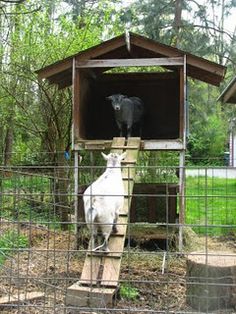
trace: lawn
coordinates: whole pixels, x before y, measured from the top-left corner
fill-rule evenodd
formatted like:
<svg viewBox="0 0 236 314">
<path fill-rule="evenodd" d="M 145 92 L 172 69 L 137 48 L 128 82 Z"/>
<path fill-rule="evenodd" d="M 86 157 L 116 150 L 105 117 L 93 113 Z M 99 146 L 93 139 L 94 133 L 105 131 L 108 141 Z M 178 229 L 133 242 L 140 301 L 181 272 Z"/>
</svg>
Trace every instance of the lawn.
<svg viewBox="0 0 236 314">
<path fill-rule="evenodd" d="M 212 177 L 207 177 L 200 176 L 196 177 L 187 177 L 186 182 L 186 223 L 192 225 L 197 225 L 192 227 L 197 233 L 213 235 L 223 235 L 235 233 L 236 219 L 236 179 L 223 179 Z M 49 225 L 55 228 L 55 224 L 59 226 L 59 218 L 54 209 L 54 203 L 53 188 L 50 179 L 44 176 L 19 176 L 21 175 L 4 179 L 2 183 L 2 195 L 0 199 L 1 210 L 0 211 L 1 217 L 20 221 L 29 221 Z"/>
<path fill-rule="evenodd" d="M 236 224 L 236 179 L 224 179 L 212 177 L 187 177 L 186 184 L 186 224 L 197 224 L 202 226 L 194 227 L 195 232 L 213 235 L 224 235 L 236 232 L 235 228 Z"/>
</svg>

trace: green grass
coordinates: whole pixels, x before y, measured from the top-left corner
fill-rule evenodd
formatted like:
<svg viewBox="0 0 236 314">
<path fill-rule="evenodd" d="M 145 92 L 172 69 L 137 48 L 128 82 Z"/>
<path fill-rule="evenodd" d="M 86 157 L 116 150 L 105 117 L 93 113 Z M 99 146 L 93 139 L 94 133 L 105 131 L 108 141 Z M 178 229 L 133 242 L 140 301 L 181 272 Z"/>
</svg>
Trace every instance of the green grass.
<svg viewBox="0 0 236 314">
<path fill-rule="evenodd" d="M 50 228 L 56 229 L 60 228 L 60 219 L 58 213 L 55 213 L 53 204 L 54 200 L 52 193 L 52 183 L 49 177 L 41 176 L 11 175 L 13 176 L 3 178 L 2 183 L 2 189 L 3 193 L 1 197 L 1 206 L 0 215 L 2 218 L 16 221 L 28 221 L 41 224 L 49 225 Z"/>
<path fill-rule="evenodd" d="M 187 177 L 186 182 L 186 223 L 192 225 L 196 224 L 201 226 L 193 228 L 195 232 L 202 234 L 217 235 L 225 235 L 235 233 L 236 217 L 236 179 L 226 179 L 203 177 Z M 3 193 L 0 199 L 1 201 L 0 205 L 1 207 L 0 215 L 4 218 L 17 221 L 30 221 L 47 225 L 51 228 L 60 229 L 60 219 L 58 213 L 54 213 L 52 189 L 50 179 L 46 177 L 34 176 L 22 176 L 18 175 L 3 179 L 2 184 L 2 189 Z M 33 206 L 31 202 L 24 199 L 28 194 L 30 198 L 41 200 L 43 194 L 43 201 L 37 204 L 37 201 Z"/>
<path fill-rule="evenodd" d="M 137 288 L 133 287 L 129 284 L 122 284 L 120 287 L 119 294 L 120 292 L 120 296 L 122 299 L 131 300 L 136 300 L 138 298 L 139 294 L 139 292 Z"/>
<path fill-rule="evenodd" d="M 13 255 L 14 255 L 15 251 L 21 248 L 25 248 L 28 247 L 29 244 L 28 239 L 25 235 L 19 234 L 17 233 L 19 232 L 13 231 L 12 230 L 4 233 L 0 238 L 0 267 L 4 262 L 5 260 Z"/>
<path fill-rule="evenodd" d="M 194 227 L 194 230 L 199 233 L 214 235 L 226 235 L 235 232 L 236 218 L 236 179 L 228 179 L 197 177 L 188 177 L 186 183 L 186 224 L 198 224 L 203 226 L 201 227 Z M 218 225 L 224 225 L 229 227 L 220 226 Z"/>
</svg>

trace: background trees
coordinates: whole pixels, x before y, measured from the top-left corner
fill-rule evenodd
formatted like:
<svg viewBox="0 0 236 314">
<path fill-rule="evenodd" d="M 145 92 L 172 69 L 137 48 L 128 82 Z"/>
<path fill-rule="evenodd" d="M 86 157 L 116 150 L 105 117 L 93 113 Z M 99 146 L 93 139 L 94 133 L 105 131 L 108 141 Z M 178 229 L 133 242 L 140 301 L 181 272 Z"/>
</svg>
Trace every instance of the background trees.
<svg viewBox="0 0 236 314">
<path fill-rule="evenodd" d="M 71 93 L 69 88 L 58 92 L 55 87 L 49 86 L 44 82 L 38 82 L 34 71 L 39 68 L 119 34 L 126 29 L 146 35 L 161 42 L 172 45 L 201 56 L 228 66 L 227 79 L 233 77 L 236 71 L 235 60 L 235 27 L 229 27 L 228 20 L 236 8 L 235 0 L 207 0 L 203 1 L 185 0 L 156 0 L 130 1 L 119 1 L 97 0 L 44 0 L 37 2 L 30 0 L 0 0 L 0 35 L 1 39 L 0 50 L 1 71 L 0 78 L 0 139 L 1 163 L 6 165 L 19 161 L 16 153 L 20 153 L 25 162 L 34 162 L 33 153 L 43 151 L 50 152 L 47 158 L 57 164 L 64 160 L 57 160 L 59 151 L 63 151 L 70 141 L 71 107 Z M 221 155 L 225 148 L 227 129 L 227 115 L 232 115 L 229 108 L 223 114 L 216 102 L 220 90 L 210 87 L 205 84 L 189 80 L 188 84 L 190 98 L 189 105 L 190 115 L 189 150 L 192 157 L 217 157 Z M 43 154 L 39 154 L 37 158 L 45 158 Z M 205 130 L 199 126 L 205 124 Z"/>
</svg>

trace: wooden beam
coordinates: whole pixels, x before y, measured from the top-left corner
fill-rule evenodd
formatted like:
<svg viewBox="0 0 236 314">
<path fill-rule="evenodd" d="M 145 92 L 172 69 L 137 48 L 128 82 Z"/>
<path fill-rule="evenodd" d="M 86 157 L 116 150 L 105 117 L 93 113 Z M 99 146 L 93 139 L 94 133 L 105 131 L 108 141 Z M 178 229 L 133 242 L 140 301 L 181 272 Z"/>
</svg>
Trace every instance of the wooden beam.
<svg viewBox="0 0 236 314">
<path fill-rule="evenodd" d="M 86 60 L 102 56 L 102 55 L 106 55 L 107 53 L 111 53 L 111 51 L 115 50 L 123 46 L 127 46 L 126 45 L 124 34 L 119 37 L 116 37 L 109 40 L 101 43 L 96 46 L 93 46 L 83 51 L 75 56 L 75 57 L 77 61 L 82 60 Z"/>
<path fill-rule="evenodd" d="M 194 70 L 188 71 L 189 76 L 203 81 L 214 85 L 218 86 L 223 79 L 225 75 L 226 71 L 226 67 L 211 61 L 202 58 L 183 51 L 173 47 L 158 43 L 152 40 L 135 34 L 131 34 L 131 45 L 135 45 L 142 48 L 153 52 L 166 57 L 179 57 L 185 54 L 187 55 L 187 64 L 188 68 L 192 66 Z M 196 69 L 200 72 L 205 72 L 210 74 L 209 82 L 205 76 L 203 80 L 200 74 L 195 75 L 194 69 Z"/>
<path fill-rule="evenodd" d="M 163 56 L 170 57 L 180 57 L 181 55 L 178 49 L 159 43 L 155 42 L 155 41 L 145 37 L 132 34 L 131 35 L 131 46 L 132 44 L 147 50 L 152 51 L 159 54 Z"/>
<path fill-rule="evenodd" d="M 73 62 L 72 88 L 73 106 L 73 113 L 72 136 L 72 142 L 73 144 L 77 142 L 79 139 L 79 111 L 80 91 L 80 84 L 79 71 L 80 70 L 76 69 L 75 63 L 75 59 L 74 57 Z"/>
<path fill-rule="evenodd" d="M 165 139 L 161 140 L 155 139 L 151 140 L 145 140 L 141 141 L 141 150 L 173 150 L 180 151 L 185 149 L 184 142 L 180 139 L 172 139 L 174 140 Z M 84 149 L 92 151 L 110 149 L 111 147 L 112 141 L 110 140 L 80 140 L 74 143 L 74 150 L 79 150 Z"/>
<path fill-rule="evenodd" d="M 39 79 L 48 78 L 59 73 L 69 69 L 72 68 L 73 61 L 72 57 L 71 59 L 60 61 L 59 62 L 48 66 L 44 68 L 37 71 L 36 72 L 38 75 Z"/>
<path fill-rule="evenodd" d="M 226 103 L 232 103 L 236 104 L 236 84 L 234 84 L 230 89 L 226 90 L 225 94 L 223 96 L 223 102 Z"/>
<path fill-rule="evenodd" d="M 199 57 L 188 54 L 187 55 L 187 64 L 211 73 L 220 77 L 223 79 L 225 75 L 226 69 L 227 68 L 221 65 Z"/>
<path fill-rule="evenodd" d="M 174 140 L 174 139 L 172 140 L 149 140 L 143 141 L 143 145 L 140 147 L 144 150 L 173 150 L 180 151 L 185 149 L 185 147 L 183 141 L 179 139 Z"/>
<path fill-rule="evenodd" d="M 176 58 L 153 58 L 131 59 L 113 59 L 91 60 L 77 61 L 76 64 L 76 68 L 98 68 L 103 67 L 101 68 L 108 67 L 106 68 L 113 67 L 130 67 L 135 66 L 133 67 L 140 66 L 179 66 L 183 65 L 183 57 L 178 57 Z"/>
</svg>

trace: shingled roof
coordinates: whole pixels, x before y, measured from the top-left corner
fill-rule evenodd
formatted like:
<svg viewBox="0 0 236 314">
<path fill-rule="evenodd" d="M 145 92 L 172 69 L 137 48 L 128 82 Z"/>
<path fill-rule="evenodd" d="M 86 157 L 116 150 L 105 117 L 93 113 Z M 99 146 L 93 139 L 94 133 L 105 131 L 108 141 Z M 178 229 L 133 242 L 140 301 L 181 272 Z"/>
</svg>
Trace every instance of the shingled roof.
<svg viewBox="0 0 236 314">
<path fill-rule="evenodd" d="M 72 76 L 73 60 L 79 61 L 95 59 L 102 59 L 151 58 L 159 58 L 168 57 L 166 58 L 182 57 L 186 56 L 186 65 L 187 75 L 193 78 L 213 85 L 218 86 L 224 78 L 226 70 L 226 67 L 184 51 L 155 41 L 143 36 L 132 33 L 128 33 L 128 38 L 126 33 L 103 42 L 100 44 L 84 50 L 64 59 L 47 66 L 37 71 L 36 72 L 40 79 L 47 78 L 51 84 L 57 84 L 61 88 L 69 86 L 72 84 Z M 108 70 L 104 68 L 103 71 Z"/>
</svg>

